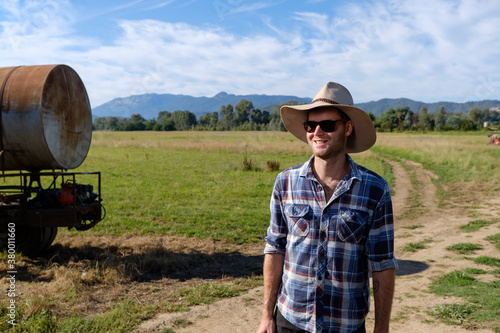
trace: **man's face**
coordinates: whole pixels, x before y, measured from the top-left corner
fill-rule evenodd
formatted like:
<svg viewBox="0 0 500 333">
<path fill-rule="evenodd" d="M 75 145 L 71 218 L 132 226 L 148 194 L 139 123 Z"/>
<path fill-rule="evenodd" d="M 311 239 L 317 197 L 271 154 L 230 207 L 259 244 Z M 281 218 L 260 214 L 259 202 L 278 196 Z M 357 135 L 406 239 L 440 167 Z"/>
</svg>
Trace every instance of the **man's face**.
<svg viewBox="0 0 500 333">
<path fill-rule="evenodd" d="M 328 132 L 323 131 L 319 125 L 311 132 L 306 133 L 308 143 L 310 146 L 314 155 L 319 158 L 325 159 L 341 157 L 343 158 L 345 154 L 345 147 L 347 138 L 352 132 L 353 127 L 351 121 L 346 122 L 346 120 L 341 118 L 339 112 L 333 108 L 322 108 L 320 109 L 312 110 L 309 112 L 308 121 L 320 122 L 326 120 L 336 120 L 334 131 Z"/>
</svg>

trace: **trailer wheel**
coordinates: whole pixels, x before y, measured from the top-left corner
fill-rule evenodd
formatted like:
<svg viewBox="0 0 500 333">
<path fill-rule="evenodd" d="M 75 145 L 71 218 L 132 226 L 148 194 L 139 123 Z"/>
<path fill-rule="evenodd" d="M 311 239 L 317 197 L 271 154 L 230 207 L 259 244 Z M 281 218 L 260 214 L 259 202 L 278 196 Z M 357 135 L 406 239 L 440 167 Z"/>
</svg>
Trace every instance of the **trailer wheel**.
<svg viewBox="0 0 500 333">
<path fill-rule="evenodd" d="M 44 248 L 40 251 L 43 251 L 47 249 L 53 242 L 54 241 L 58 231 L 58 228 L 56 227 L 50 227 L 51 231 L 51 234 L 49 238 L 48 239 L 47 243 L 46 243 Z"/>
<path fill-rule="evenodd" d="M 24 225 L 25 226 L 18 226 L 16 229 L 16 250 L 28 256 L 35 256 L 49 247 L 53 241 L 57 233 L 57 227 L 43 227 L 41 228 L 28 226 Z"/>
</svg>

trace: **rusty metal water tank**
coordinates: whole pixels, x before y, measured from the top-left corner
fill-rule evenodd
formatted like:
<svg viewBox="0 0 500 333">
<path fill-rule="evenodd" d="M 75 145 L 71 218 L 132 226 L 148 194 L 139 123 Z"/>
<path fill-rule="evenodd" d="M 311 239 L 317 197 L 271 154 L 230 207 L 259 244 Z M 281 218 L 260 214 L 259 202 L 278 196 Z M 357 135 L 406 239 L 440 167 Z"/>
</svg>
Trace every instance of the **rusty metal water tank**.
<svg viewBox="0 0 500 333">
<path fill-rule="evenodd" d="M 90 146 L 92 133 L 92 119 L 90 103 L 84 84 L 78 75 L 71 67 L 64 65 L 38 65 L 0 68 L 0 132 L 0 170 L 26 170 L 33 171 L 47 169 L 72 169 L 78 167 L 86 157 Z"/>
</svg>

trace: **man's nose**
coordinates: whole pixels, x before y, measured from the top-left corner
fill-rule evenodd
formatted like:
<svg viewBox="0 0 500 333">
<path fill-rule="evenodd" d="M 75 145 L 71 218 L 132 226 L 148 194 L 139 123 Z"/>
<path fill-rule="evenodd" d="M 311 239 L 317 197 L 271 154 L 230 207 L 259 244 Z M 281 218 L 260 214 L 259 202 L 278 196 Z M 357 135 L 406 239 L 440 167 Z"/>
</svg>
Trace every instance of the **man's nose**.
<svg viewBox="0 0 500 333">
<path fill-rule="evenodd" d="M 324 134 L 324 133 L 321 128 L 319 124 L 317 124 L 315 129 L 314 131 L 314 135 L 319 135 Z"/>
</svg>

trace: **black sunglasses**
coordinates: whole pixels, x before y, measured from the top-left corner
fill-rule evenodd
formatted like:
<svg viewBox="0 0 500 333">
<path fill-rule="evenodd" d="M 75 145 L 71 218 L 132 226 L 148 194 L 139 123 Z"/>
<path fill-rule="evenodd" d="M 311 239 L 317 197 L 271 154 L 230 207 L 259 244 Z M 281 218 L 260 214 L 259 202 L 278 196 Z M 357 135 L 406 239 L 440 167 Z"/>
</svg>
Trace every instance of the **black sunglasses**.
<svg viewBox="0 0 500 333">
<path fill-rule="evenodd" d="M 324 120 L 319 122 L 313 121 L 307 121 L 303 122 L 304 128 L 308 133 L 313 133 L 316 129 L 318 125 L 319 125 L 322 131 L 328 133 L 334 132 L 336 129 L 336 125 L 337 121 L 345 121 L 342 119 L 339 119 L 335 120 Z"/>
</svg>

